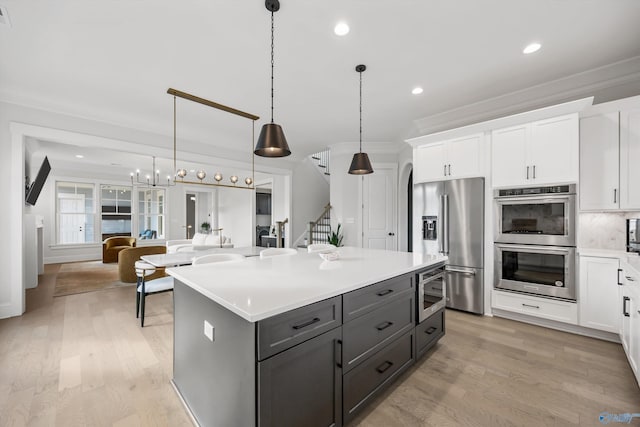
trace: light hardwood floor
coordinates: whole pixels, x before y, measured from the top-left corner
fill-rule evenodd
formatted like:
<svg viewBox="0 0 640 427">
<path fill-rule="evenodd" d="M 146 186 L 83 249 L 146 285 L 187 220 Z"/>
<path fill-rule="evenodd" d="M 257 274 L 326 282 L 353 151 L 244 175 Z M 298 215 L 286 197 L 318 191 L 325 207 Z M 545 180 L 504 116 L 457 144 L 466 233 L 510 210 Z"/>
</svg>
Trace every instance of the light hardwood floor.
<svg viewBox="0 0 640 427">
<path fill-rule="evenodd" d="M 169 383 L 172 373 L 172 294 L 150 296 L 145 327 L 141 329 L 135 317 L 135 291 L 133 286 L 63 297 L 51 298 L 58 266 L 48 265 L 38 288 L 28 291 L 26 315 L 0 321 L 0 426 L 190 426 L 190 421 Z M 383 395 L 352 424 L 363 426 L 531 426 L 599 425 L 598 416 L 601 412 L 620 413 L 640 413 L 640 393 L 620 345 L 497 318 L 480 317 L 453 311 L 447 311 L 447 334 L 431 352 L 402 377 L 398 384 Z M 640 425 L 640 419 L 634 419 L 633 424 Z"/>
</svg>

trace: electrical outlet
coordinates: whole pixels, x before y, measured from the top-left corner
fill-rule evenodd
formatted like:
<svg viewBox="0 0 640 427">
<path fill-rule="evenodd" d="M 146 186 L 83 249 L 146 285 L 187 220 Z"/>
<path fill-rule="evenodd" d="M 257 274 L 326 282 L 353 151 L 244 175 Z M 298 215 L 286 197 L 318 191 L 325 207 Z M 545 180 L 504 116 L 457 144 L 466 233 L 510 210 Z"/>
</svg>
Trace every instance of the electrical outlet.
<svg viewBox="0 0 640 427">
<path fill-rule="evenodd" d="M 206 319 L 204 322 L 204 334 L 209 340 L 213 342 L 214 340 L 214 328 Z"/>
</svg>

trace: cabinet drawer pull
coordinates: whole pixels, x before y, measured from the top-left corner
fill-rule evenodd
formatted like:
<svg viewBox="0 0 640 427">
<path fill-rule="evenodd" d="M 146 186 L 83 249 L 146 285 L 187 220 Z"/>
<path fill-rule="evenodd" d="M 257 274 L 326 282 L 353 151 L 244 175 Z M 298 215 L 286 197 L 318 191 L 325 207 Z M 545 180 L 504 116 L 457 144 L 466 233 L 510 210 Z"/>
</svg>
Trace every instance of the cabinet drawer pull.
<svg viewBox="0 0 640 427">
<path fill-rule="evenodd" d="M 393 292 L 393 289 L 388 289 L 381 291 L 377 292 L 376 296 L 377 295 L 380 296 L 384 296 L 389 294 Z"/>
<path fill-rule="evenodd" d="M 526 178 L 528 181 L 529 177 L 529 166 L 527 166 L 526 169 Z"/>
<path fill-rule="evenodd" d="M 630 317 L 630 315 L 628 311 L 627 310 L 627 302 L 630 301 L 630 298 L 626 296 L 623 296 L 623 315 L 626 317 Z"/>
<path fill-rule="evenodd" d="M 617 189 L 614 189 L 614 198 L 613 202 L 614 204 L 617 203 Z"/>
<path fill-rule="evenodd" d="M 533 165 L 533 179 L 536 179 L 536 165 Z"/>
<path fill-rule="evenodd" d="M 375 327 L 379 331 L 381 331 L 393 325 L 393 322 L 387 321 L 382 323 Z"/>
<path fill-rule="evenodd" d="M 375 369 L 379 373 L 383 373 L 390 368 L 394 364 L 390 361 L 386 361 Z"/>
<path fill-rule="evenodd" d="M 303 323 L 295 325 L 292 326 L 293 329 L 298 330 L 304 328 L 320 321 L 321 319 L 317 317 Z"/>
<path fill-rule="evenodd" d="M 535 305 L 531 305 L 522 303 L 522 306 L 527 307 L 539 309 L 540 307 Z"/>
<path fill-rule="evenodd" d="M 622 285 L 620 278 L 620 273 L 624 272 L 623 271 L 622 269 L 618 269 L 617 273 L 618 275 L 617 279 L 617 283 L 619 286 L 623 286 Z"/>
<path fill-rule="evenodd" d="M 424 332 L 429 335 L 436 331 L 437 329 L 438 328 L 431 326 L 433 327 L 430 327 Z"/>
</svg>

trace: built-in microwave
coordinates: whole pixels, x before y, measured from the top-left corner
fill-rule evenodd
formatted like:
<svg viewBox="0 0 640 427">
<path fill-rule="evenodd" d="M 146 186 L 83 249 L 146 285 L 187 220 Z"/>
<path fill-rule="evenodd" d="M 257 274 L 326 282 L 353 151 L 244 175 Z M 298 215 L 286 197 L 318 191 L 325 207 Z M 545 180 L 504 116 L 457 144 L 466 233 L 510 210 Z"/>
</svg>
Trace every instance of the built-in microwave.
<svg viewBox="0 0 640 427">
<path fill-rule="evenodd" d="M 417 317 L 419 324 L 435 313 L 446 306 L 446 297 L 445 268 L 444 263 L 418 274 L 418 298 L 417 303 L 418 315 Z"/>
<path fill-rule="evenodd" d="M 564 185 L 495 190 L 494 196 L 495 206 L 495 242 L 506 243 L 543 245 L 566 246 L 576 246 L 576 188 L 575 184 Z"/>
<path fill-rule="evenodd" d="M 526 245 L 504 244 L 495 243 L 495 288 L 532 294 L 542 296 L 559 298 L 576 301 L 576 249 L 572 247 L 561 247 Z"/>
</svg>

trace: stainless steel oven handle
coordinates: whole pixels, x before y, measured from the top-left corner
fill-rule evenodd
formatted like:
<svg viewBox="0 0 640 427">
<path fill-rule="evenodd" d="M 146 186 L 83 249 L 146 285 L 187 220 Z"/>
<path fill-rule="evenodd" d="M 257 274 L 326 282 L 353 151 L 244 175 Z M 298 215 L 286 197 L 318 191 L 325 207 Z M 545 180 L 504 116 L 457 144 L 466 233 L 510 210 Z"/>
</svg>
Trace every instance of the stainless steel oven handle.
<svg viewBox="0 0 640 427">
<path fill-rule="evenodd" d="M 477 275 L 475 271 L 471 271 L 463 270 L 452 268 L 446 268 L 447 273 L 448 272 L 451 272 L 465 274 L 473 276 Z"/>
</svg>

